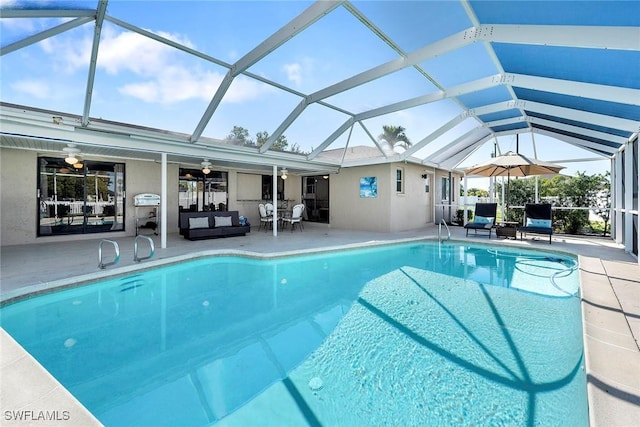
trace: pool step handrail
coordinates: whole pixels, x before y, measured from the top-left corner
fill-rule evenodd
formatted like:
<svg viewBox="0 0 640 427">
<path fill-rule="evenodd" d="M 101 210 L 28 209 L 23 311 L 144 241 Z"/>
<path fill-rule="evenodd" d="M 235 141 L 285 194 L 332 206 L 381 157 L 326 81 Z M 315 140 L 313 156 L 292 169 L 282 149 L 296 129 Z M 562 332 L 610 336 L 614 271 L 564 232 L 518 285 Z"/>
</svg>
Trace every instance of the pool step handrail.
<svg viewBox="0 0 640 427">
<path fill-rule="evenodd" d="M 447 231 L 447 240 L 450 240 L 451 238 L 451 234 L 449 228 L 444 219 L 441 219 L 438 229 L 438 238 L 439 242 L 442 242 L 442 225 L 444 224 L 445 227 Z"/>
<path fill-rule="evenodd" d="M 142 235 L 137 235 L 134 241 L 134 262 L 140 262 L 140 261 L 152 258 L 155 253 L 155 248 L 153 240 L 150 237 Z M 147 240 L 149 243 L 150 250 L 148 256 L 144 257 L 138 257 L 138 240 L 140 239 Z"/>
<path fill-rule="evenodd" d="M 118 243 L 112 240 L 104 239 L 100 241 L 98 254 L 99 260 L 98 269 L 104 269 L 108 266 L 118 264 L 120 257 L 120 252 Z M 103 256 L 102 249 L 104 243 L 109 243 L 114 246 L 115 254 L 114 260 L 112 262 L 106 263 L 103 262 Z"/>
</svg>

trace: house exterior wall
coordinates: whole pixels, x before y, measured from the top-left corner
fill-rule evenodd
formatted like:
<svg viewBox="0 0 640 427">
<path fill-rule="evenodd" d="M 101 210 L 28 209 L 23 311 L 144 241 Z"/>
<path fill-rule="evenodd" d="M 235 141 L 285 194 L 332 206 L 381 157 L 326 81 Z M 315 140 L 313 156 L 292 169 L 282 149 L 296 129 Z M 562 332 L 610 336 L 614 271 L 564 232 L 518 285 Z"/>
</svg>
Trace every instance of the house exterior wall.
<svg viewBox="0 0 640 427">
<path fill-rule="evenodd" d="M 391 181 L 390 186 L 391 191 L 390 196 L 391 205 L 390 209 L 391 219 L 389 231 L 393 232 L 417 229 L 433 223 L 432 187 L 430 186 L 429 192 L 425 192 L 424 180 L 421 176 L 426 172 L 423 166 L 412 164 L 393 163 L 390 169 L 390 177 Z M 401 168 L 404 178 L 404 192 L 396 192 L 396 170 Z"/>
<path fill-rule="evenodd" d="M 0 151 L 0 242 L 3 246 L 35 242 L 36 237 L 37 211 L 36 191 L 37 187 L 37 153 L 32 151 L 19 150 L 3 148 Z"/>
<path fill-rule="evenodd" d="M 433 177 L 430 178 L 430 191 L 426 192 L 422 175 L 428 173 L 423 166 L 413 164 L 394 163 L 342 168 L 339 174 L 330 176 L 330 226 L 334 228 L 384 232 L 394 232 L 418 229 L 433 222 Z M 361 198 L 359 192 L 360 177 L 374 176 L 378 178 L 378 198 Z M 403 170 L 404 180 L 404 192 L 396 193 L 396 170 L 399 168 Z"/>
<path fill-rule="evenodd" d="M 447 172 L 429 170 L 418 164 L 392 163 L 344 168 L 337 174 L 330 176 L 330 209 L 329 226 L 335 228 L 384 232 L 394 232 L 418 229 L 426 225 L 439 221 L 437 209 L 433 206 L 441 201 L 441 187 L 440 178 L 449 176 Z M 161 166 L 154 162 L 130 160 L 125 161 L 126 196 L 125 213 L 125 231 L 119 232 L 78 235 L 62 235 L 37 237 L 38 210 L 36 204 L 38 152 L 0 148 L 0 245 L 29 244 L 47 240 L 63 241 L 135 235 L 136 210 L 134 204 L 134 195 L 141 193 L 161 194 Z M 228 209 L 237 211 L 248 218 L 252 225 L 259 225 L 258 205 L 262 200 L 238 200 L 239 171 L 228 171 Z M 167 205 L 167 232 L 173 233 L 178 231 L 178 165 L 169 163 L 167 173 L 168 196 Z M 285 198 L 290 200 L 289 208 L 301 201 L 302 185 L 302 176 L 290 175 L 285 183 Z M 360 177 L 376 176 L 378 183 L 378 196 L 374 198 L 360 198 Z M 404 178 L 404 192 L 396 193 L 396 172 L 398 168 L 402 169 Z M 429 177 L 429 192 L 425 192 L 425 182 L 421 175 L 426 173 Z M 454 189 L 458 188 L 459 176 L 454 181 Z"/>
<path fill-rule="evenodd" d="M 149 193 L 161 195 L 161 165 L 153 162 L 126 160 L 125 165 L 126 195 L 125 216 L 125 235 L 135 235 L 135 215 L 134 196 L 141 193 Z M 178 231 L 178 207 L 179 203 L 178 184 L 178 178 L 179 170 L 178 165 L 172 164 L 167 164 L 167 185 L 168 189 L 167 194 L 167 231 L 170 233 Z"/>
<path fill-rule="evenodd" d="M 389 174 L 390 164 L 382 164 L 363 167 L 342 168 L 339 174 L 330 176 L 330 206 L 329 223 L 332 228 L 386 232 L 390 229 L 390 181 Z M 378 196 L 374 198 L 360 198 L 360 177 L 377 177 L 378 189 Z"/>
<path fill-rule="evenodd" d="M 3 148 L 0 151 L 0 245 L 4 246 L 8 245 L 29 244 L 46 241 L 63 241 L 104 238 L 118 236 L 135 236 L 135 218 L 134 195 L 141 193 L 161 194 L 161 166 L 152 162 L 125 160 L 126 199 L 125 204 L 125 231 L 119 232 L 47 236 L 37 237 L 38 212 L 37 207 L 37 183 L 38 175 L 37 164 L 38 152 Z M 178 165 L 168 165 L 167 179 L 169 188 L 176 188 L 175 192 L 169 191 L 167 203 L 167 232 L 178 232 Z"/>
</svg>

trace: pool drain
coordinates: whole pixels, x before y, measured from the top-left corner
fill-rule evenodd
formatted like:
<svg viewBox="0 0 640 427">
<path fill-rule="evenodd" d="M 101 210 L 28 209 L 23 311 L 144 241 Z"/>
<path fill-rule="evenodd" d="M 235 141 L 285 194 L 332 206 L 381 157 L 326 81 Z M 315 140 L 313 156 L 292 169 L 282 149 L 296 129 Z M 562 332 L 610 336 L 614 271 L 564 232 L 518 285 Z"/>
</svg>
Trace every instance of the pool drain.
<svg viewBox="0 0 640 427">
<path fill-rule="evenodd" d="M 319 377 L 315 377 L 310 380 L 308 385 L 312 391 L 317 391 L 323 388 L 323 382 Z"/>
</svg>

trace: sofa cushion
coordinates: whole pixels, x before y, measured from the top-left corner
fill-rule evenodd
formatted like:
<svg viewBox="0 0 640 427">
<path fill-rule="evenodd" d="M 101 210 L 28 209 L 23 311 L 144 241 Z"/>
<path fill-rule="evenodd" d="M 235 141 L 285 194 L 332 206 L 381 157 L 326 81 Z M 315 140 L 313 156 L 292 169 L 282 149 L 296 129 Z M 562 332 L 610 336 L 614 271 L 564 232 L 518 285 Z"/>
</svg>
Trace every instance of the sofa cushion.
<svg viewBox="0 0 640 427">
<path fill-rule="evenodd" d="M 232 226 L 232 220 L 231 216 L 216 216 L 214 217 L 215 221 L 215 227 L 221 227 Z"/>
<path fill-rule="evenodd" d="M 487 217 L 479 216 L 475 216 L 474 220 L 473 222 L 481 224 L 493 224 L 494 218 L 495 217 Z"/>
<path fill-rule="evenodd" d="M 209 219 L 206 215 L 202 217 L 193 217 L 189 218 L 189 229 L 209 228 Z"/>
<path fill-rule="evenodd" d="M 526 227 L 537 227 L 550 228 L 551 226 L 551 220 L 545 219 L 526 218 Z"/>
</svg>

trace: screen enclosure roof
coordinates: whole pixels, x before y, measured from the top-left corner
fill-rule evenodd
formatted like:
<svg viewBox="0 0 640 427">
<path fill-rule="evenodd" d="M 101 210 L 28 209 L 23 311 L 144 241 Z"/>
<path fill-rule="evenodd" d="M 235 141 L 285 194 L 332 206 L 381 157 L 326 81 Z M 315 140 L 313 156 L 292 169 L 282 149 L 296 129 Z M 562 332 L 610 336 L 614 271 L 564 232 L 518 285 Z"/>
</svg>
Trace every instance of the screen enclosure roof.
<svg viewBox="0 0 640 427">
<path fill-rule="evenodd" d="M 269 170 L 273 165 L 304 174 L 335 172 L 346 166 L 398 161 L 407 161 L 454 171 L 475 157 L 479 164 L 493 151 L 505 151 L 501 141 L 521 141 L 543 160 L 558 162 L 562 145 L 567 159 L 582 157 L 611 158 L 640 128 L 640 1 L 329 1 L 307 2 L 155 1 L 105 1 L 1 2 L 1 146 L 60 153 L 70 143 L 79 147 L 83 155 L 159 160 L 159 153 L 167 153 L 171 162 L 197 165 L 205 158 L 218 166 Z M 410 144 L 392 147 L 382 138 L 383 126 L 403 127 Z"/>
</svg>

